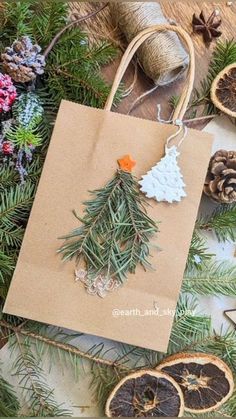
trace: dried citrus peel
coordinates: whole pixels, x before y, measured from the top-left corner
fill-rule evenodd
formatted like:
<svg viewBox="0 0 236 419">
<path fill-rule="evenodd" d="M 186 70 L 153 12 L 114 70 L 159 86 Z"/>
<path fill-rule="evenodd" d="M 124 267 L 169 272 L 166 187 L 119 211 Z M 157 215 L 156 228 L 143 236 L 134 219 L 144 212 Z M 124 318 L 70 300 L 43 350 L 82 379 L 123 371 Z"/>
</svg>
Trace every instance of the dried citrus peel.
<svg viewBox="0 0 236 419">
<path fill-rule="evenodd" d="M 233 375 L 229 367 L 219 358 L 211 354 L 197 353 L 179 353 L 166 358 L 162 363 L 157 366 L 157 370 L 163 371 L 177 381 L 183 393 L 185 407 L 185 411 L 202 414 L 218 409 L 221 405 L 227 401 L 232 394 L 234 387 Z"/>
<path fill-rule="evenodd" d="M 143 370 L 130 374 L 121 380 L 114 389 L 107 400 L 105 412 L 108 417 L 164 417 L 179 417 L 183 415 L 184 409 L 184 404 L 182 391 L 177 383 L 173 378 L 162 372 L 153 370 Z"/>
<path fill-rule="evenodd" d="M 217 76 L 214 80 L 211 87 L 211 99 L 213 103 L 218 109 L 227 114 L 233 117 L 236 117 L 236 63 L 233 63 L 224 68 Z"/>
</svg>

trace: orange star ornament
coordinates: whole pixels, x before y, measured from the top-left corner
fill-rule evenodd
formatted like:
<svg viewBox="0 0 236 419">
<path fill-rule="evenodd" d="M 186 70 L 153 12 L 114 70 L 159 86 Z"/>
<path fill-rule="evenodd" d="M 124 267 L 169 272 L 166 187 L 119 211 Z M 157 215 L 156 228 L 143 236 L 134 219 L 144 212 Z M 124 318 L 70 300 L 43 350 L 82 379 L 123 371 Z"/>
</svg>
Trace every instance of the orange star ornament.
<svg viewBox="0 0 236 419">
<path fill-rule="evenodd" d="M 136 161 L 132 159 L 130 155 L 125 155 L 123 158 L 119 159 L 118 158 L 118 163 L 121 170 L 128 172 L 131 172 L 133 168 L 136 164 Z"/>
</svg>

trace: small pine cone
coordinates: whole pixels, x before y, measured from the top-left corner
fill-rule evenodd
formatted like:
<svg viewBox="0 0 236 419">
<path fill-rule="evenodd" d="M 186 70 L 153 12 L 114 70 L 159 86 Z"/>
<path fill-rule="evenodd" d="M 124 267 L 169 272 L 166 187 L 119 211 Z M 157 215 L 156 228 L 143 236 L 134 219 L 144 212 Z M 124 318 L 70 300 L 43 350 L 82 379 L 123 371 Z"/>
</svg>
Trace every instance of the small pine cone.
<svg viewBox="0 0 236 419">
<path fill-rule="evenodd" d="M 28 36 L 24 36 L 19 39 L 13 42 L 12 46 L 6 48 L 4 53 L 0 54 L 3 62 L 3 67 L 6 73 L 7 73 L 17 82 L 23 83 L 33 81 L 37 75 L 42 75 L 44 72 L 45 63 L 45 59 L 41 53 L 41 48 L 38 44 L 33 45 L 29 37 Z"/>
<path fill-rule="evenodd" d="M 231 204 L 230 203 L 236 202 L 236 151 L 219 150 L 211 158 L 206 179 L 204 187 L 204 192 L 209 196 L 216 202 Z"/>
</svg>

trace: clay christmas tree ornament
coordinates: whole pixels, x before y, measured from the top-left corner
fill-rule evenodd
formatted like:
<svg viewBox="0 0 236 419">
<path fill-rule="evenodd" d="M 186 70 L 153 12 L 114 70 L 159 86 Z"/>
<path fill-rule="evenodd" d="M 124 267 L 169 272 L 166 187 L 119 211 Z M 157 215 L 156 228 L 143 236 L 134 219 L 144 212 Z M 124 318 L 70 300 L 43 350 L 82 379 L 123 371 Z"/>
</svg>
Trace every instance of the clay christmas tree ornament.
<svg viewBox="0 0 236 419">
<path fill-rule="evenodd" d="M 143 176 L 141 181 L 139 183 L 141 186 L 141 191 L 149 198 L 154 198 L 157 202 L 165 201 L 169 203 L 178 202 L 184 197 L 186 196 L 186 192 L 184 190 L 185 185 L 177 160 L 179 153 L 176 146 L 168 147 L 166 145 L 165 151 L 165 155 L 147 174 Z"/>
</svg>

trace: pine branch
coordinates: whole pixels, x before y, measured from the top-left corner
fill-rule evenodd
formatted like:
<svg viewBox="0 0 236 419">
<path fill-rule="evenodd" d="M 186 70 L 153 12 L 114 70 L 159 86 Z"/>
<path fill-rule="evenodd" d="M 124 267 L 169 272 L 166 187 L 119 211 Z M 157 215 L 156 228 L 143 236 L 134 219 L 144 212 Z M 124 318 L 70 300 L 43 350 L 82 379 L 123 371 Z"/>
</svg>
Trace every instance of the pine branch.
<svg viewBox="0 0 236 419">
<path fill-rule="evenodd" d="M 205 239 L 199 235 L 197 231 L 195 230 L 193 234 L 193 235 L 189 251 L 187 263 L 187 270 L 193 269 L 194 268 L 200 270 L 206 269 L 205 268 L 206 263 L 210 261 L 214 255 L 209 253 Z"/>
<path fill-rule="evenodd" d="M 128 272 L 134 273 L 138 262 L 145 268 L 152 268 L 148 261 L 149 253 L 149 240 L 153 233 L 158 231 L 157 226 L 148 216 L 143 210 L 143 201 L 138 190 L 136 181 L 130 173 L 118 170 L 113 179 L 103 188 L 92 192 L 94 199 L 86 202 L 85 217 L 77 219 L 82 222 L 82 226 L 74 230 L 66 236 L 62 237 L 65 241 L 59 251 L 63 256 L 63 260 L 70 260 L 75 258 L 78 264 L 83 260 L 87 264 L 88 275 L 92 280 L 101 274 L 108 278 L 115 276 L 122 284 L 125 280 Z"/>
<path fill-rule="evenodd" d="M 236 265 L 226 261 L 221 262 L 213 261 L 206 265 L 203 271 L 200 271 L 196 269 L 188 270 L 185 273 L 184 279 L 182 285 L 182 291 L 192 293 L 190 294 L 211 295 L 222 295 L 234 297 L 236 296 Z"/>
<path fill-rule="evenodd" d="M 19 180 L 17 172 L 11 167 L 6 163 L 1 163 L 1 160 L 0 162 L 0 193 L 5 191 L 10 187 L 15 185 L 18 181 Z"/>
<path fill-rule="evenodd" d="M 118 373 L 117 370 L 105 367 L 99 364 L 93 363 L 91 370 L 92 380 L 90 386 L 92 390 L 94 397 L 98 404 L 101 409 L 104 410 L 105 404 L 109 395 L 118 382 L 129 372 L 126 371 L 122 373 Z"/>
<path fill-rule="evenodd" d="M 80 103 L 96 107 L 104 107 L 107 98 L 110 91 L 110 88 L 100 75 L 100 68 L 116 57 L 117 53 L 117 49 L 107 42 L 101 42 L 97 45 L 89 45 L 88 40 L 85 34 L 81 32 L 79 28 L 73 28 L 64 33 L 48 57 L 46 69 L 48 76 L 48 84 L 54 102 L 59 104 L 62 98 L 79 102 Z M 120 90 L 116 96 L 116 102 L 120 99 Z"/>
<path fill-rule="evenodd" d="M 96 10 L 69 23 L 61 29 L 60 30 L 51 41 L 44 53 L 44 55 L 46 58 L 55 45 L 61 37 L 67 30 L 71 29 L 74 25 L 78 25 L 78 23 L 84 22 L 84 21 L 93 17 L 103 10 L 106 6 L 107 8 L 108 3 L 106 3 L 104 4 Z"/>
<path fill-rule="evenodd" d="M 13 257 L 9 255 L 5 254 L 0 250 L 0 298 L 5 299 L 7 294 L 12 273 L 13 273 L 15 265 L 15 261 Z"/>
<path fill-rule="evenodd" d="M 50 43 L 52 39 L 57 33 L 60 30 L 64 27 L 68 20 L 69 10 L 68 3 L 62 0 L 57 0 L 56 2 L 49 0 L 45 0 L 42 2 L 34 1 L 32 10 L 34 14 L 32 22 L 32 30 L 34 37 L 42 48 L 46 48 L 46 46 Z"/>
<path fill-rule="evenodd" d="M 72 355 L 86 359 L 96 363 L 111 367 L 118 368 L 120 367 L 120 364 L 106 359 L 101 358 L 93 353 L 83 351 L 77 348 L 72 345 L 51 339 L 50 337 L 44 336 L 38 333 L 33 332 L 20 328 L 14 326 L 8 323 L 3 320 L 0 320 L 0 327 L 8 330 L 18 334 L 21 336 L 30 338 L 30 339 L 38 341 L 44 344 L 66 352 Z M 94 353 L 94 347 L 92 351 Z"/>
<path fill-rule="evenodd" d="M 30 416 L 42 416 L 46 417 L 63 416 L 70 416 L 71 413 L 56 403 L 54 399 L 53 392 L 49 387 L 43 375 L 43 372 L 31 350 L 29 345 L 26 340 L 22 340 L 18 332 L 15 332 L 15 342 L 14 346 L 16 347 L 19 354 L 14 365 L 15 373 L 20 379 L 20 384 L 26 398 L 30 411 Z M 14 344 L 11 341 L 11 346 Z"/>
<path fill-rule="evenodd" d="M 20 407 L 19 402 L 13 390 L 12 386 L 8 383 L 7 383 L 5 379 L 0 375 L 0 416 L 3 417 L 14 417 L 18 416 L 19 409 Z"/>
<path fill-rule="evenodd" d="M 195 299 L 189 299 L 187 296 L 181 295 L 177 305 L 176 311 L 175 318 L 169 342 L 168 353 L 170 354 L 181 351 L 183 350 L 184 346 L 191 343 L 194 340 L 202 340 L 209 335 L 211 328 L 211 321 L 210 317 L 198 314 L 197 308 L 198 306 L 198 301 Z"/>
<path fill-rule="evenodd" d="M 218 240 L 223 242 L 227 241 L 236 242 L 236 204 L 223 204 L 218 206 L 211 216 L 206 219 L 202 219 L 198 220 L 196 224 L 196 228 L 200 230 L 214 231 L 216 235 Z"/>
<path fill-rule="evenodd" d="M 1 49 L 6 46 L 8 46 L 17 38 L 21 36 L 28 35 L 32 36 L 32 31 L 29 23 L 33 17 L 31 10 L 32 0 L 22 2 L 17 0 L 7 0 L 2 2 L 1 6 L 0 21 L 2 33 L 1 36 Z"/>
<path fill-rule="evenodd" d="M 0 194 L 0 239 L 1 247 L 3 248 L 6 246 L 12 246 L 17 248 L 20 246 L 24 233 L 24 229 L 31 207 L 33 200 L 35 186 L 28 182 L 24 186 L 18 185 L 12 187 L 8 190 Z"/>
</svg>

